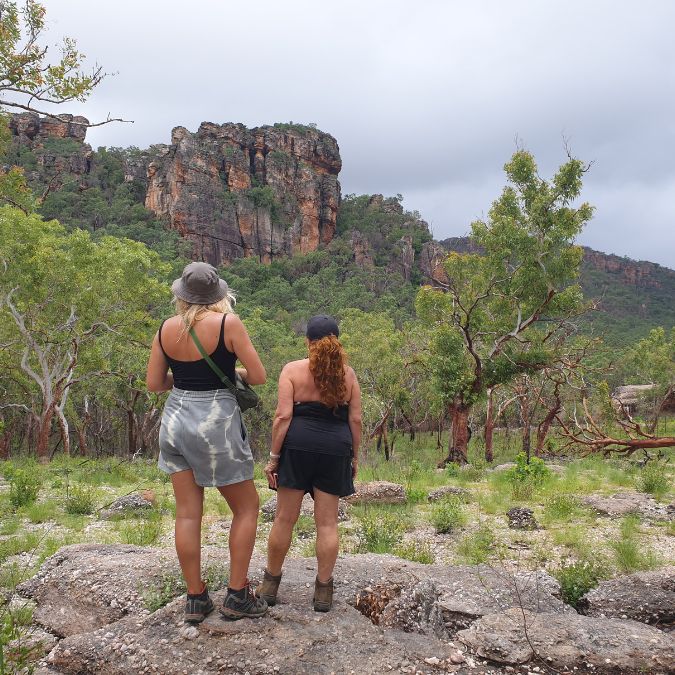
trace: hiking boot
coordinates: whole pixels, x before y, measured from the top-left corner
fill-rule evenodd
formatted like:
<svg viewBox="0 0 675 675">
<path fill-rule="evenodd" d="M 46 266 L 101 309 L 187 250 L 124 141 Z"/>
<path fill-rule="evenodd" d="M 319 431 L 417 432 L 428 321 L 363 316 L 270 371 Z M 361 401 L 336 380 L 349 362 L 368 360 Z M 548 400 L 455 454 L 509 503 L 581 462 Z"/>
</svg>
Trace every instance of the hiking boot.
<svg viewBox="0 0 675 675">
<path fill-rule="evenodd" d="M 328 612 L 332 605 L 334 585 L 333 586 L 333 576 L 326 582 L 320 582 L 317 576 L 315 583 L 315 589 L 313 601 L 314 610 L 318 612 Z"/>
<path fill-rule="evenodd" d="M 206 588 L 200 595 L 188 595 L 187 597 L 184 618 L 184 622 L 193 624 L 201 623 L 214 608 L 214 604 L 210 597 Z"/>
<path fill-rule="evenodd" d="M 268 606 L 273 606 L 276 604 L 279 585 L 282 577 L 282 573 L 277 576 L 271 575 L 265 568 L 264 577 L 262 585 L 258 588 L 258 592 L 261 598 L 266 601 Z"/>
<path fill-rule="evenodd" d="M 268 610 L 267 602 L 263 599 L 257 597 L 251 587 L 250 582 L 247 581 L 246 585 L 240 591 L 234 591 L 229 588 L 222 607 L 220 608 L 220 612 L 223 617 L 230 620 L 235 620 L 243 618 L 255 618 L 263 616 Z"/>
</svg>

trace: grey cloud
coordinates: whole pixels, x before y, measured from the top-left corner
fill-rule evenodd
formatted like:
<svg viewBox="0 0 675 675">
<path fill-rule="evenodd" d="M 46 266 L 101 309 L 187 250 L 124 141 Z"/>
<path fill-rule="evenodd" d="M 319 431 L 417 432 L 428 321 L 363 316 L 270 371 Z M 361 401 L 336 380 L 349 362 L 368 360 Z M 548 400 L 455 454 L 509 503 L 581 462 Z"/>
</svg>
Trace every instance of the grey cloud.
<svg viewBox="0 0 675 675">
<path fill-rule="evenodd" d="M 564 158 L 562 137 L 566 135 L 578 157 L 596 162 L 586 180 L 584 197 L 599 208 L 583 239 L 596 248 L 675 266 L 673 185 L 675 172 L 672 155 L 675 144 L 675 44 L 671 34 L 675 19 L 675 4 L 665 0 L 642 3 L 595 1 L 485 0 L 481 2 L 379 0 L 324 3 L 306 0 L 242 2 L 198 0 L 189 3 L 121 0 L 94 3 L 77 0 L 49 0 L 48 15 L 54 38 L 63 32 L 77 37 L 82 50 L 119 74 L 104 83 L 88 103 L 75 110 L 94 118 L 117 113 L 136 120 L 134 125 L 113 125 L 90 131 L 92 145 L 146 145 L 169 140 L 171 127 L 181 124 L 195 130 L 201 121 L 238 121 L 251 125 L 284 121 L 315 122 L 338 139 L 343 157 L 342 180 L 345 192 L 403 193 L 406 205 L 419 210 L 440 238 L 465 233 L 471 220 L 487 210 L 504 183 L 501 168 L 513 151 L 516 134 L 534 153 L 544 175 L 551 175 Z"/>
</svg>

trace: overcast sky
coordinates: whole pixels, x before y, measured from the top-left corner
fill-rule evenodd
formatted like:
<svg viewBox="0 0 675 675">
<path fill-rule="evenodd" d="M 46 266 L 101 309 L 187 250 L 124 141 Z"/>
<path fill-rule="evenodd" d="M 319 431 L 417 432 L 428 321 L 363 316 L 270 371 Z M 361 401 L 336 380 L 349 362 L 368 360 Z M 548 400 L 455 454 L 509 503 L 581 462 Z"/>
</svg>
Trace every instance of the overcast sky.
<svg viewBox="0 0 675 675">
<path fill-rule="evenodd" d="M 88 102 L 68 109 L 95 120 L 109 113 L 134 120 L 134 124 L 115 124 L 88 131 L 91 145 L 141 146 L 169 141 L 171 128 L 180 124 L 195 132 L 201 121 L 241 122 L 249 126 L 285 121 L 312 122 L 336 137 L 342 154 L 342 193 L 403 193 L 405 207 L 419 210 L 437 238 L 467 234 L 471 220 L 484 215 L 504 184 L 502 167 L 515 148 L 516 137 L 535 155 L 543 174 L 549 176 L 564 159 L 563 136 L 579 158 L 595 162 L 585 181 L 584 197 L 598 208 L 580 241 L 599 250 L 675 266 L 675 3 L 669 0 L 526 0 L 257 0 L 253 2 L 225 0 L 114 0 L 46 0 L 51 41 L 63 34 L 74 36 L 87 56 L 117 75 L 105 81 Z"/>
</svg>

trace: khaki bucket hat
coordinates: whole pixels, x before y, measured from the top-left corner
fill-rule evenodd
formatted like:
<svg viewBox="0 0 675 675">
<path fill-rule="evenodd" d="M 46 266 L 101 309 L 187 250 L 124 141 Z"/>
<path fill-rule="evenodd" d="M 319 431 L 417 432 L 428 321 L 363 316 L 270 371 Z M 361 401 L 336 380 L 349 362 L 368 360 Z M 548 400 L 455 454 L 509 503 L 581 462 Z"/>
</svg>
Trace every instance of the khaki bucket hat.
<svg viewBox="0 0 675 675">
<path fill-rule="evenodd" d="M 192 304 L 210 305 L 219 302 L 227 295 L 229 288 L 226 282 L 220 278 L 215 267 L 205 262 L 192 262 L 185 267 L 181 277 L 173 282 L 171 289 L 174 295 L 178 298 Z"/>
</svg>

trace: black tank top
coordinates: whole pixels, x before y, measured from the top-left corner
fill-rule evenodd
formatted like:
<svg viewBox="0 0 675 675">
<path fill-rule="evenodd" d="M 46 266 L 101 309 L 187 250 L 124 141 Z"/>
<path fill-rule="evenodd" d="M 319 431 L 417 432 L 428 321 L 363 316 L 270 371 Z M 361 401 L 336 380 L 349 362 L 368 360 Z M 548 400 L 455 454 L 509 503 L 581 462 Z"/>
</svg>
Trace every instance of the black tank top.
<svg viewBox="0 0 675 675">
<path fill-rule="evenodd" d="M 348 456 L 352 455 L 352 436 L 348 421 L 349 411 L 349 405 L 340 405 L 334 410 L 319 401 L 295 402 L 291 421 L 282 446 L 283 449 L 299 450 L 331 455 Z"/>
<path fill-rule="evenodd" d="M 180 389 L 192 391 L 207 391 L 227 388 L 203 358 L 196 361 L 183 361 L 174 359 L 167 355 L 162 344 L 162 329 L 165 322 L 162 322 L 158 334 L 160 346 L 168 363 L 174 378 L 174 386 Z M 222 320 L 218 343 L 214 352 L 209 355 L 212 359 L 231 381 L 235 382 L 235 364 L 237 360 L 236 355 L 227 349 L 224 342 L 224 329 L 226 314 Z"/>
</svg>

